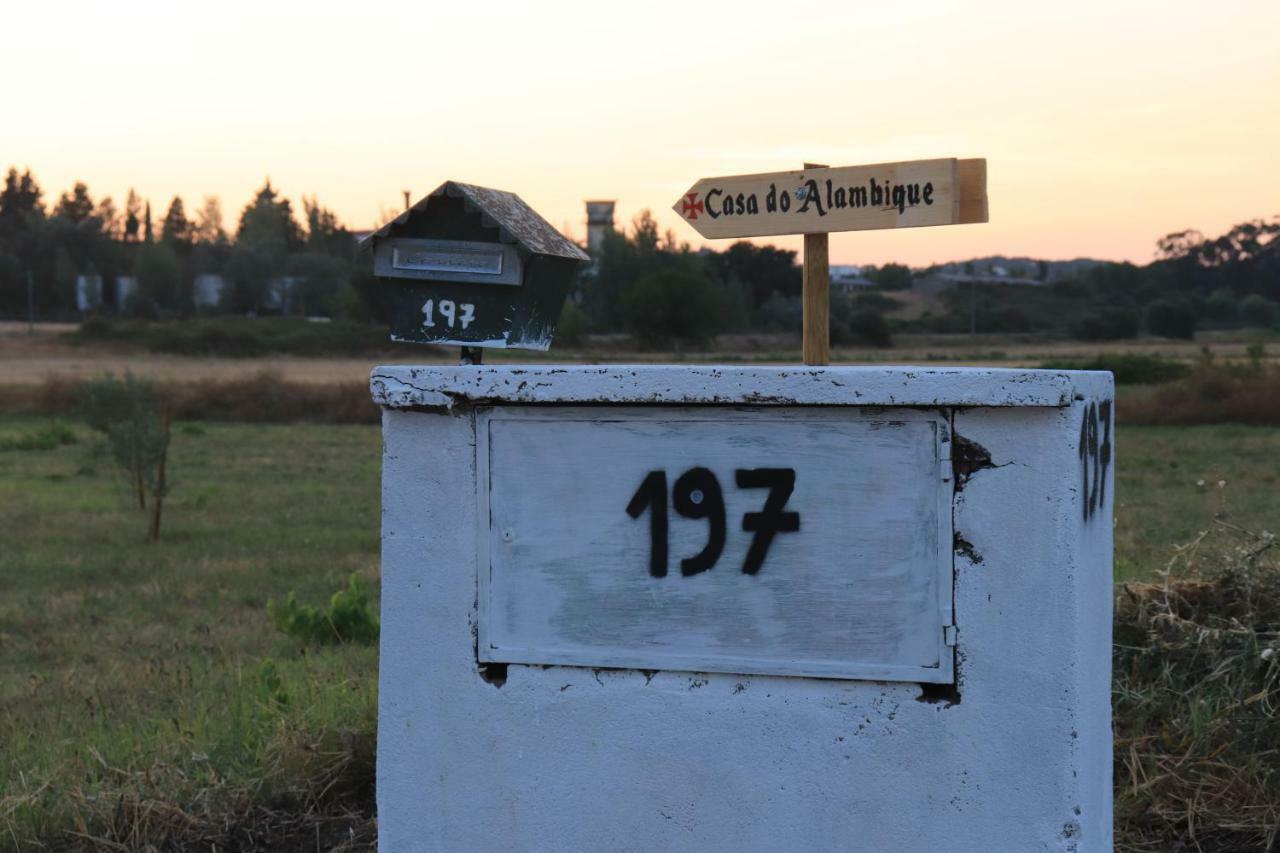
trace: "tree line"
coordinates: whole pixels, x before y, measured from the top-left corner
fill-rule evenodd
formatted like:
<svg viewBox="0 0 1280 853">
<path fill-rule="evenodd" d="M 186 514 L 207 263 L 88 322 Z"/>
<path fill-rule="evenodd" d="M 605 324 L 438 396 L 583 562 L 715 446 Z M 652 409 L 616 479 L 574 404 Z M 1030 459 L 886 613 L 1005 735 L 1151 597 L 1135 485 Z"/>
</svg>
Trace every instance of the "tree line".
<svg viewBox="0 0 1280 853">
<path fill-rule="evenodd" d="M 386 318 L 370 260 L 357 252 L 354 234 L 314 197 L 302 199 L 300 212 L 267 179 L 228 230 L 218 198 L 208 196 L 193 213 L 175 196 L 160 215 L 131 189 L 120 208 L 108 197 L 95 201 L 84 183 L 78 183 L 47 206 L 33 174 L 10 167 L 0 190 L 0 317 L 77 318 L 76 281 L 78 276 L 129 277 L 135 284 L 123 309 L 131 315 L 163 319 L 205 310 L 239 313 L 299 313 L 377 322 Z M 834 345 L 889 346 L 892 332 L 1034 333 L 1097 340 L 1131 337 L 1144 333 L 1187 338 L 1203 327 L 1280 326 L 1280 217 L 1242 222 L 1216 238 L 1186 230 L 1160 238 L 1151 264 L 1097 263 L 1064 279 L 1049 281 L 1044 260 L 1033 275 L 1041 284 L 958 286 L 945 291 L 923 311 L 903 311 L 914 278 L 936 273 L 931 269 L 915 272 L 897 263 L 862 270 L 871 285 L 831 294 L 831 335 Z M 646 344 L 699 343 L 728 332 L 797 332 L 801 324 L 801 271 L 794 251 L 738 241 L 723 251 L 696 250 L 665 232 L 645 210 L 625 229 L 607 233 L 600 253 L 582 270 L 557 334 L 566 343 L 589 333 L 631 335 Z M 216 306 L 196 303 L 195 278 L 208 274 L 218 275 L 225 286 Z M 289 299 L 281 300 L 281 283 L 287 284 Z"/>
<path fill-rule="evenodd" d="M 1194 231 L 1180 231 L 1157 239 L 1154 259 L 1150 264 L 1099 263 L 1068 278 L 1033 287 L 986 285 L 974 289 L 962 286 L 942 295 L 946 310 L 916 319 L 911 330 L 938 332 L 963 332 L 975 327 L 985 334 L 1047 334 L 1086 340 L 1119 340 L 1144 334 L 1189 339 L 1202 329 L 1280 329 L 1280 217 L 1241 222 L 1215 238 Z"/>
<path fill-rule="evenodd" d="M 77 316 L 76 281 L 79 276 L 100 276 L 108 281 L 129 278 L 136 282 L 123 309 L 133 315 L 158 318 L 187 315 L 197 309 L 193 283 L 198 274 L 220 275 L 227 286 L 216 309 L 246 314 L 279 309 L 279 284 L 288 282 L 291 301 L 300 313 L 376 318 L 380 309 L 368 264 L 357 260 L 354 234 L 314 197 L 302 199 L 301 215 L 267 180 L 241 212 L 232 232 L 227 231 L 219 198 L 210 195 L 191 213 L 181 197 L 175 196 L 162 214 L 154 214 L 151 203 L 130 190 L 121 208 L 108 196 L 95 201 L 86 185 L 80 181 L 46 207 L 42 189 L 31 172 L 9 168 L 0 191 L 0 316 L 66 320 Z"/>
</svg>

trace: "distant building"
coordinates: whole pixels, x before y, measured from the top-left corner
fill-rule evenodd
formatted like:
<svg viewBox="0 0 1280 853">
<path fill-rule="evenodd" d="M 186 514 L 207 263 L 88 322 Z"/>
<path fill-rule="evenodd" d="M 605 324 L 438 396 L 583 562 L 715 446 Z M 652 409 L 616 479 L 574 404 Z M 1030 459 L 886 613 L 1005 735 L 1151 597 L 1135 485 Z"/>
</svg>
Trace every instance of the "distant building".
<svg viewBox="0 0 1280 853">
<path fill-rule="evenodd" d="M 270 280 L 262 299 L 262 308 L 269 313 L 292 314 L 297 312 L 301 306 L 303 278 L 295 276 L 284 276 Z"/>
<path fill-rule="evenodd" d="M 935 272 L 916 276 L 913 281 L 912 291 L 928 295 L 933 295 L 958 287 L 974 285 L 1039 286 L 1044 286 L 1046 282 L 1038 279 L 986 273 L 974 274 Z"/>
<path fill-rule="evenodd" d="M 76 276 L 75 299 L 77 311 L 82 314 L 101 313 L 125 314 L 138 292 L 138 280 L 135 276 L 84 274 Z"/>
<path fill-rule="evenodd" d="M 103 278 L 99 275 L 79 275 L 76 279 L 76 289 L 75 294 L 77 310 L 82 314 L 97 311 L 103 306 Z"/>
<path fill-rule="evenodd" d="M 117 276 L 114 280 L 114 288 L 110 302 L 117 313 L 125 313 L 133 300 L 139 292 L 139 286 L 138 279 L 134 276 Z"/>
<path fill-rule="evenodd" d="M 614 229 L 614 211 L 616 202 L 612 200 L 590 200 L 586 202 L 587 218 L 587 251 L 593 255 L 597 254 L 602 250 L 605 234 Z"/>
<path fill-rule="evenodd" d="M 195 276 L 192 287 L 192 299 L 194 306 L 198 309 L 211 309 L 215 310 L 221 307 L 227 291 L 227 282 L 223 276 L 215 274 L 202 274 Z"/>
<path fill-rule="evenodd" d="M 837 292 L 847 293 L 862 288 L 874 286 L 874 282 L 863 275 L 860 267 L 851 265 L 829 265 L 829 272 L 830 288 Z"/>
</svg>

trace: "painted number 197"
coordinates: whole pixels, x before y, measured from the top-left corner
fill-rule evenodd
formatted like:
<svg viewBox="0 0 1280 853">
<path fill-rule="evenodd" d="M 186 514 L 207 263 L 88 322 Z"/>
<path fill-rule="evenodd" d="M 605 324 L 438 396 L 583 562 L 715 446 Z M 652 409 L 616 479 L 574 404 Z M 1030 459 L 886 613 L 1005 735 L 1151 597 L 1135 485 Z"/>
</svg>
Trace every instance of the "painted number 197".
<svg viewBox="0 0 1280 853">
<path fill-rule="evenodd" d="M 783 510 L 795 486 L 795 470 L 788 468 L 736 469 L 734 478 L 739 489 L 769 489 L 762 511 L 743 513 L 741 530 L 755 533 L 742 566 L 742 573 L 753 575 L 759 571 L 777 532 L 798 532 L 800 520 L 797 512 Z M 680 560 L 681 575 L 690 576 L 712 569 L 721 555 L 726 541 L 726 511 L 721 486 L 714 473 L 704 467 L 693 467 L 678 477 L 671 492 L 671 503 L 681 516 L 692 519 L 705 519 L 708 524 L 707 543 L 699 553 Z M 664 470 L 655 470 L 648 473 L 626 507 L 627 514 L 637 519 L 647 511 L 650 515 L 650 553 L 649 574 L 654 577 L 666 577 L 668 568 L 668 498 L 667 475 Z"/>
<path fill-rule="evenodd" d="M 456 303 L 452 300 L 442 299 L 437 305 L 434 299 L 427 299 L 423 306 L 422 311 L 424 319 L 422 324 L 424 328 L 431 328 L 436 325 L 435 316 L 437 312 L 450 329 L 455 328 L 455 323 L 463 330 L 467 329 L 474 318 L 475 305 L 468 303 Z"/>
</svg>

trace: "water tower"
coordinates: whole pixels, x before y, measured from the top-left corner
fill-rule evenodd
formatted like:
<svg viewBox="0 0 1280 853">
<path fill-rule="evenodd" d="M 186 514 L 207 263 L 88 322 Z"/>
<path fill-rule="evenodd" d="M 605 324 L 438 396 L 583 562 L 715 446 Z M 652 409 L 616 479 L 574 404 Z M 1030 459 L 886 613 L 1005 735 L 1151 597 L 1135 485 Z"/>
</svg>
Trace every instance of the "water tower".
<svg viewBox="0 0 1280 853">
<path fill-rule="evenodd" d="M 589 253 L 596 255 L 601 251 L 605 233 L 614 229 L 614 213 L 615 201 L 611 200 L 586 200 L 588 230 L 587 237 L 587 248 Z"/>
</svg>

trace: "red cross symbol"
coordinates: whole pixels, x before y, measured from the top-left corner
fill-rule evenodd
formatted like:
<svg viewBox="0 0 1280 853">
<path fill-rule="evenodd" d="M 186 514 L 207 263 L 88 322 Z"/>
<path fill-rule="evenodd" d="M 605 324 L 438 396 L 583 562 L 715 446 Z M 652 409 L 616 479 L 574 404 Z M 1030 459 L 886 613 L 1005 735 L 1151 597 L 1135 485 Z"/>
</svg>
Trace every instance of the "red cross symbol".
<svg viewBox="0 0 1280 853">
<path fill-rule="evenodd" d="M 697 200 L 698 192 L 694 191 L 688 193 L 682 201 L 682 214 L 686 215 L 689 220 L 697 220 L 697 214 L 704 211 L 704 202 Z"/>
</svg>

